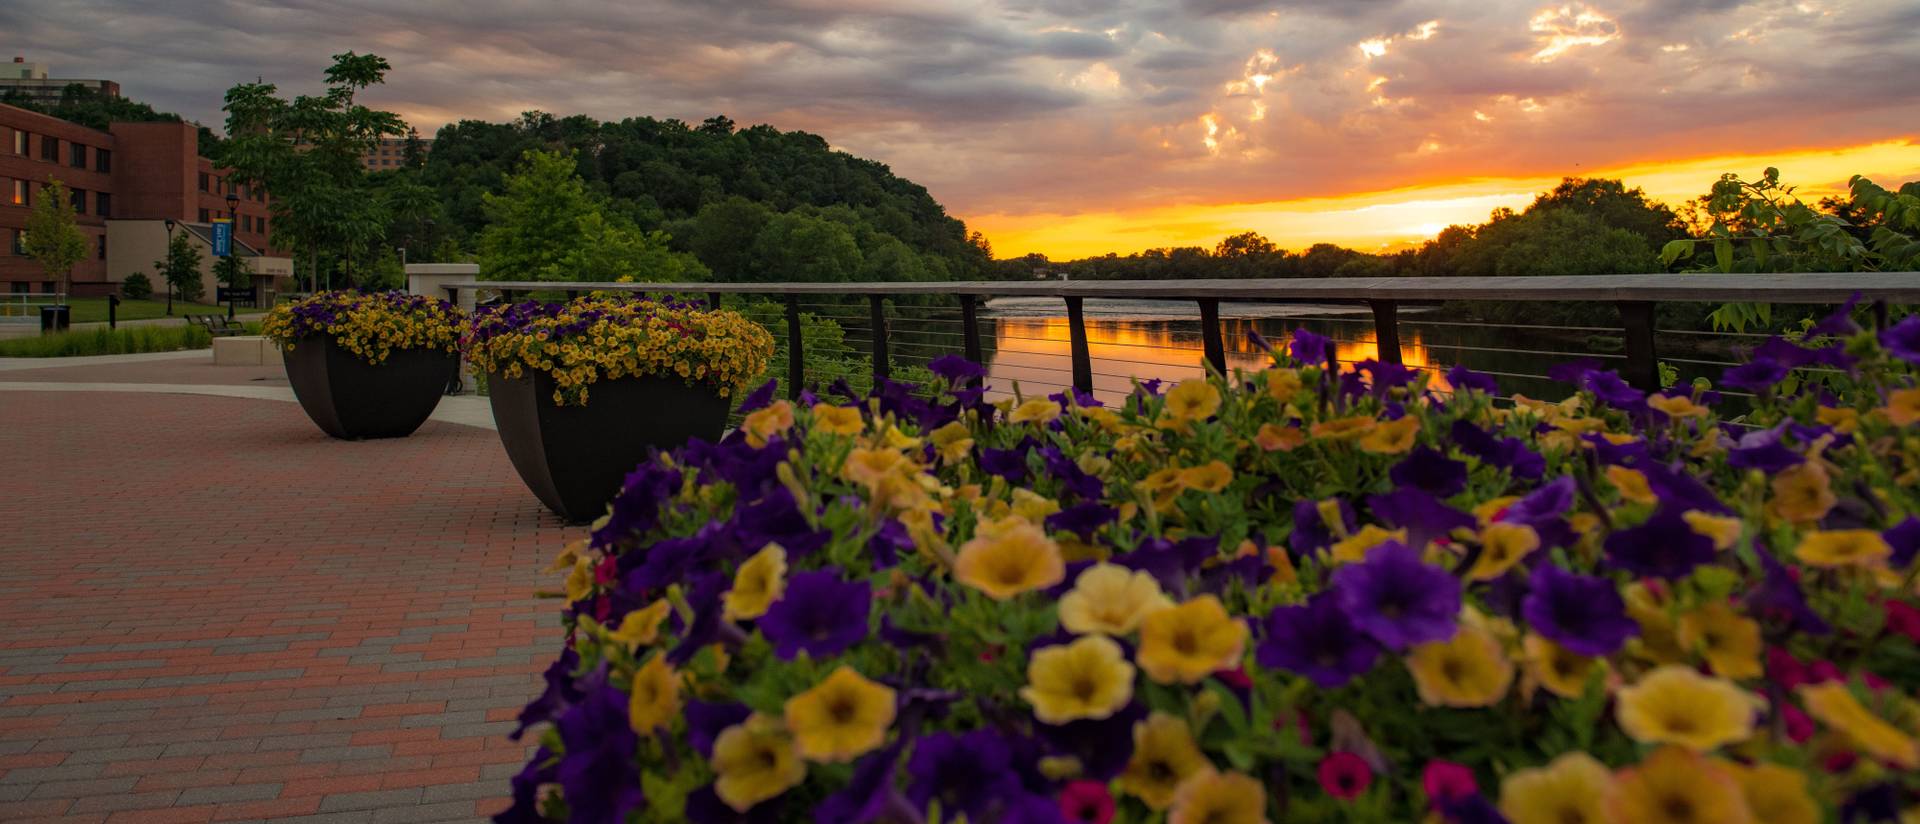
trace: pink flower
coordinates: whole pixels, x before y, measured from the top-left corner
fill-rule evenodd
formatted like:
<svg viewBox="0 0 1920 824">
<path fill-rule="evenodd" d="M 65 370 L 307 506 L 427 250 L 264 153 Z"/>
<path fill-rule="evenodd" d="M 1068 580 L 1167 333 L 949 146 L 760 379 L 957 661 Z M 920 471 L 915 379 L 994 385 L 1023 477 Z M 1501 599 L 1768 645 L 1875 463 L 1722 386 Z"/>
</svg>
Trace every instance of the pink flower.
<svg viewBox="0 0 1920 824">
<path fill-rule="evenodd" d="M 1791 691 L 1810 681 L 1806 667 L 1787 650 L 1783 647 L 1773 646 L 1766 650 L 1766 669 L 1773 681 L 1785 691 Z"/>
<path fill-rule="evenodd" d="M 1845 681 L 1845 677 L 1835 664 L 1829 661 L 1822 660 L 1813 662 L 1808 667 L 1808 682 L 1816 684 L 1831 681 Z"/>
<path fill-rule="evenodd" d="M 1252 683 L 1251 679 L 1243 666 L 1230 669 L 1223 669 L 1215 672 L 1214 676 L 1230 687 L 1241 690 L 1251 689 Z"/>
<path fill-rule="evenodd" d="M 1790 704 L 1783 704 L 1781 708 L 1786 736 L 1796 744 L 1803 744 L 1811 738 L 1816 730 L 1814 722 L 1805 712 Z"/>
<path fill-rule="evenodd" d="M 1068 783 L 1063 789 L 1058 800 L 1062 813 L 1068 821 L 1092 824 L 1107 824 L 1115 815 L 1115 802 L 1106 785 L 1095 781 L 1079 780 Z"/>
<path fill-rule="evenodd" d="M 1430 806 L 1442 806 L 1463 800 L 1478 793 L 1476 778 L 1470 768 L 1457 763 L 1436 759 L 1427 764 L 1422 773 L 1423 786 Z"/>
<path fill-rule="evenodd" d="M 1901 601 L 1889 600 L 1885 602 L 1885 628 L 1889 632 L 1904 636 L 1920 644 L 1920 610 Z"/>
<path fill-rule="evenodd" d="M 1343 800 L 1351 800 L 1366 792 L 1373 778 L 1371 769 L 1363 758 L 1353 753 L 1341 751 L 1333 753 L 1323 760 L 1318 767 L 1318 779 L 1322 789 L 1330 795 Z"/>
</svg>

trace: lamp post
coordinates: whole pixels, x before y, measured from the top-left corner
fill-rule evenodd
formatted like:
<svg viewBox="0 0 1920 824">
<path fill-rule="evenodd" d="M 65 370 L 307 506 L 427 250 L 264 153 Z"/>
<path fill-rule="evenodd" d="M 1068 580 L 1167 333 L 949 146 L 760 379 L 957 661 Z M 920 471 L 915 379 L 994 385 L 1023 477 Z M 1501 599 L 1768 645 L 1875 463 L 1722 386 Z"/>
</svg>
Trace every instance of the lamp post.
<svg viewBox="0 0 1920 824">
<path fill-rule="evenodd" d="M 230 190 L 225 198 L 229 208 L 230 236 L 233 240 L 229 245 L 228 255 L 231 259 L 236 253 L 233 246 L 237 244 L 237 232 L 239 227 L 237 219 L 237 205 L 240 199 L 237 193 Z M 235 304 L 237 297 L 237 283 L 228 285 L 228 319 L 232 320 L 235 316 Z M 236 262 L 230 260 L 227 265 L 229 274 L 235 272 Z"/>
<path fill-rule="evenodd" d="M 173 219 L 168 219 L 164 221 L 168 239 L 167 252 L 164 259 L 169 270 L 172 264 L 171 256 L 172 244 L 176 223 Z M 171 278 L 163 274 L 163 278 L 167 280 L 167 314 L 170 318 L 173 314 L 173 302 L 174 286 Z"/>
</svg>

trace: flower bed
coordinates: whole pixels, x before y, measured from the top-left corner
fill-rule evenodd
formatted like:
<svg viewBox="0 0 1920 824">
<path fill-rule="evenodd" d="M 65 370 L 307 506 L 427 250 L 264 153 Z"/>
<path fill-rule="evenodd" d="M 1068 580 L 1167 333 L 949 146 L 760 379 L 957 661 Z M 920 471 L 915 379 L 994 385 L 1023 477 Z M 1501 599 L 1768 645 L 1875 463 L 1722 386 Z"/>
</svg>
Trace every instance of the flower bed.
<svg viewBox="0 0 1920 824">
<path fill-rule="evenodd" d="M 344 291 L 323 291 L 304 299 L 275 306 L 262 323 L 262 333 L 289 351 L 301 341 L 316 336 L 332 337 L 341 347 L 373 365 L 384 363 L 393 350 L 420 349 L 457 353 L 464 322 L 463 312 L 446 301 L 396 291 L 370 292 Z"/>
<path fill-rule="evenodd" d="M 1145 385 L 1117 409 L 1062 395 L 991 406 L 968 383 L 979 367 L 945 358 L 930 396 L 887 382 L 871 397 L 770 402 L 771 386 L 745 399 L 746 423 L 720 445 L 697 444 L 639 466 L 591 537 L 561 553 L 570 641 L 520 723 L 542 746 L 515 781 L 506 821 L 1114 821 L 1801 822 L 1910 815 L 1920 780 L 1915 550 L 1920 548 L 1919 317 L 1874 337 L 1840 314 L 1815 327 L 1811 345 L 1772 340 L 1726 380 L 1759 394 L 1738 425 L 1715 410 L 1733 405 L 1704 385 L 1649 396 L 1587 363 L 1557 370 L 1579 392 L 1561 402 L 1495 401 L 1492 379 L 1455 368 L 1445 398 L 1425 391 L 1428 373 L 1370 361 L 1336 374 L 1327 339 L 1298 332 L 1276 366 L 1240 381 Z M 1853 387 L 1837 398 L 1813 381 L 1813 365 L 1852 372 Z"/>
<path fill-rule="evenodd" d="M 549 374 L 555 382 L 554 402 L 563 405 L 587 404 L 590 386 L 598 380 L 645 376 L 678 376 L 690 384 L 712 385 L 726 398 L 765 370 L 773 349 L 772 337 L 765 329 L 734 312 L 703 309 L 699 303 L 591 296 L 562 303 L 525 302 L 478 311 L 467 344 L 469 357 L 477 371 L 513 379 L 535 370 Z"/>
</svg>

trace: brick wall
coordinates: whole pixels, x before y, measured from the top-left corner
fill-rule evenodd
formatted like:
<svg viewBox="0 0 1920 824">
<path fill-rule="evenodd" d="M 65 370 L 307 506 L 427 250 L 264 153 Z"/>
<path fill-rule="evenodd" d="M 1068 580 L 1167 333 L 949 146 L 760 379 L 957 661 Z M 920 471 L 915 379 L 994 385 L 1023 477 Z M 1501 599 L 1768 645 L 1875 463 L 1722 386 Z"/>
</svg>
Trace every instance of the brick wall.
<svg viewBox="0 0 1920 824">
<path fill-rule="evenodd" d="M 99 214 L 101 192 L 108 194 L 113 215 L 119 216 L 122 204 L 114 182 L 120 159 L 115 135 L 10 106 L 0 105 L 0 291 L 14 291 L 20 283 L 29 291 L 42 291 L 49 278 L 33 259 L 13 254 L 15 236 L 24 230 L 32 206 L 50 180 L 58 180 L 77 191 L 85 191 L 84 208 L 78 210 L 79 226 L 88 239 L 89 254 L 71 273 L 79 292 L 83 283 L 103 283 L 107 276 L 100 248 L 105 234 L 105 217 Z M 16 181 L 25 182 L 29 204 L 15 204 Z M 100 150 L 108 150 L 111 172 L 98 172 Z M 17 135 L 25 133 L 26 154 L 16 153 Z M 75 146 L 82 148 L 82 166 L 73 166 Z M 44 151 L 51 144 L 58 154 L 54 159 L 44 159 Z"/>
</svg>

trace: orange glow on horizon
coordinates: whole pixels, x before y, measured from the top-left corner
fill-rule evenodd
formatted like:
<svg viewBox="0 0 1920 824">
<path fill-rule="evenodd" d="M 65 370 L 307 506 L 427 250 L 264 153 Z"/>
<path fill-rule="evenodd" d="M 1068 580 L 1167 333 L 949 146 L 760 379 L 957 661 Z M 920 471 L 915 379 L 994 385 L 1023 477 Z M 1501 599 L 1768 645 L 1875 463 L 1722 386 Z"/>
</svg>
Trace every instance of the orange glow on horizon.
<svg viewBox="0 0 1920 824">
<path fill-rule="evenodd" d="M 968 225 L 989 237 L 997 257 L 1006 258 L 1039 252 L 1058 262 L 1114 252 L 1122 255 L 1150 248 L 1186 246 L 1212 247 L 1219 239 L 1241 231 L 1258 231 L 1285 249 L 1300 251 L 1314 243 L 1329 242 L 1365 251 L 1383 252 L 1421 243 L 1449 225 L 1483 223 L 1494 208 L 1524 209 L 1536 195 L 1557 185 L 1562 176 L 1469 179 L 1384 191 L 1278 201 L 1179 206 L 1127 211 L 1090 211 L 1071 214 L 989 214 L 966 217 Z M 1751 179 L 1768 166 L 1779 167 L 1785 183 L 1799 186 L 1798 194 L 1809 203 L 1829 194 L 1843 193 L 1849 176 L 1861 173 L 1888 187 L 1920 176 L 1920 140 L 1902 139 L 1851 147 L 1653 162 L 1596 170 L 1572 170 L 1579 177 L 1618 178 L 1646 190 L 1650 197 L 1674 206 L 1707 192 L 1721 173 L 1734 172 Z"/>
</svg>

